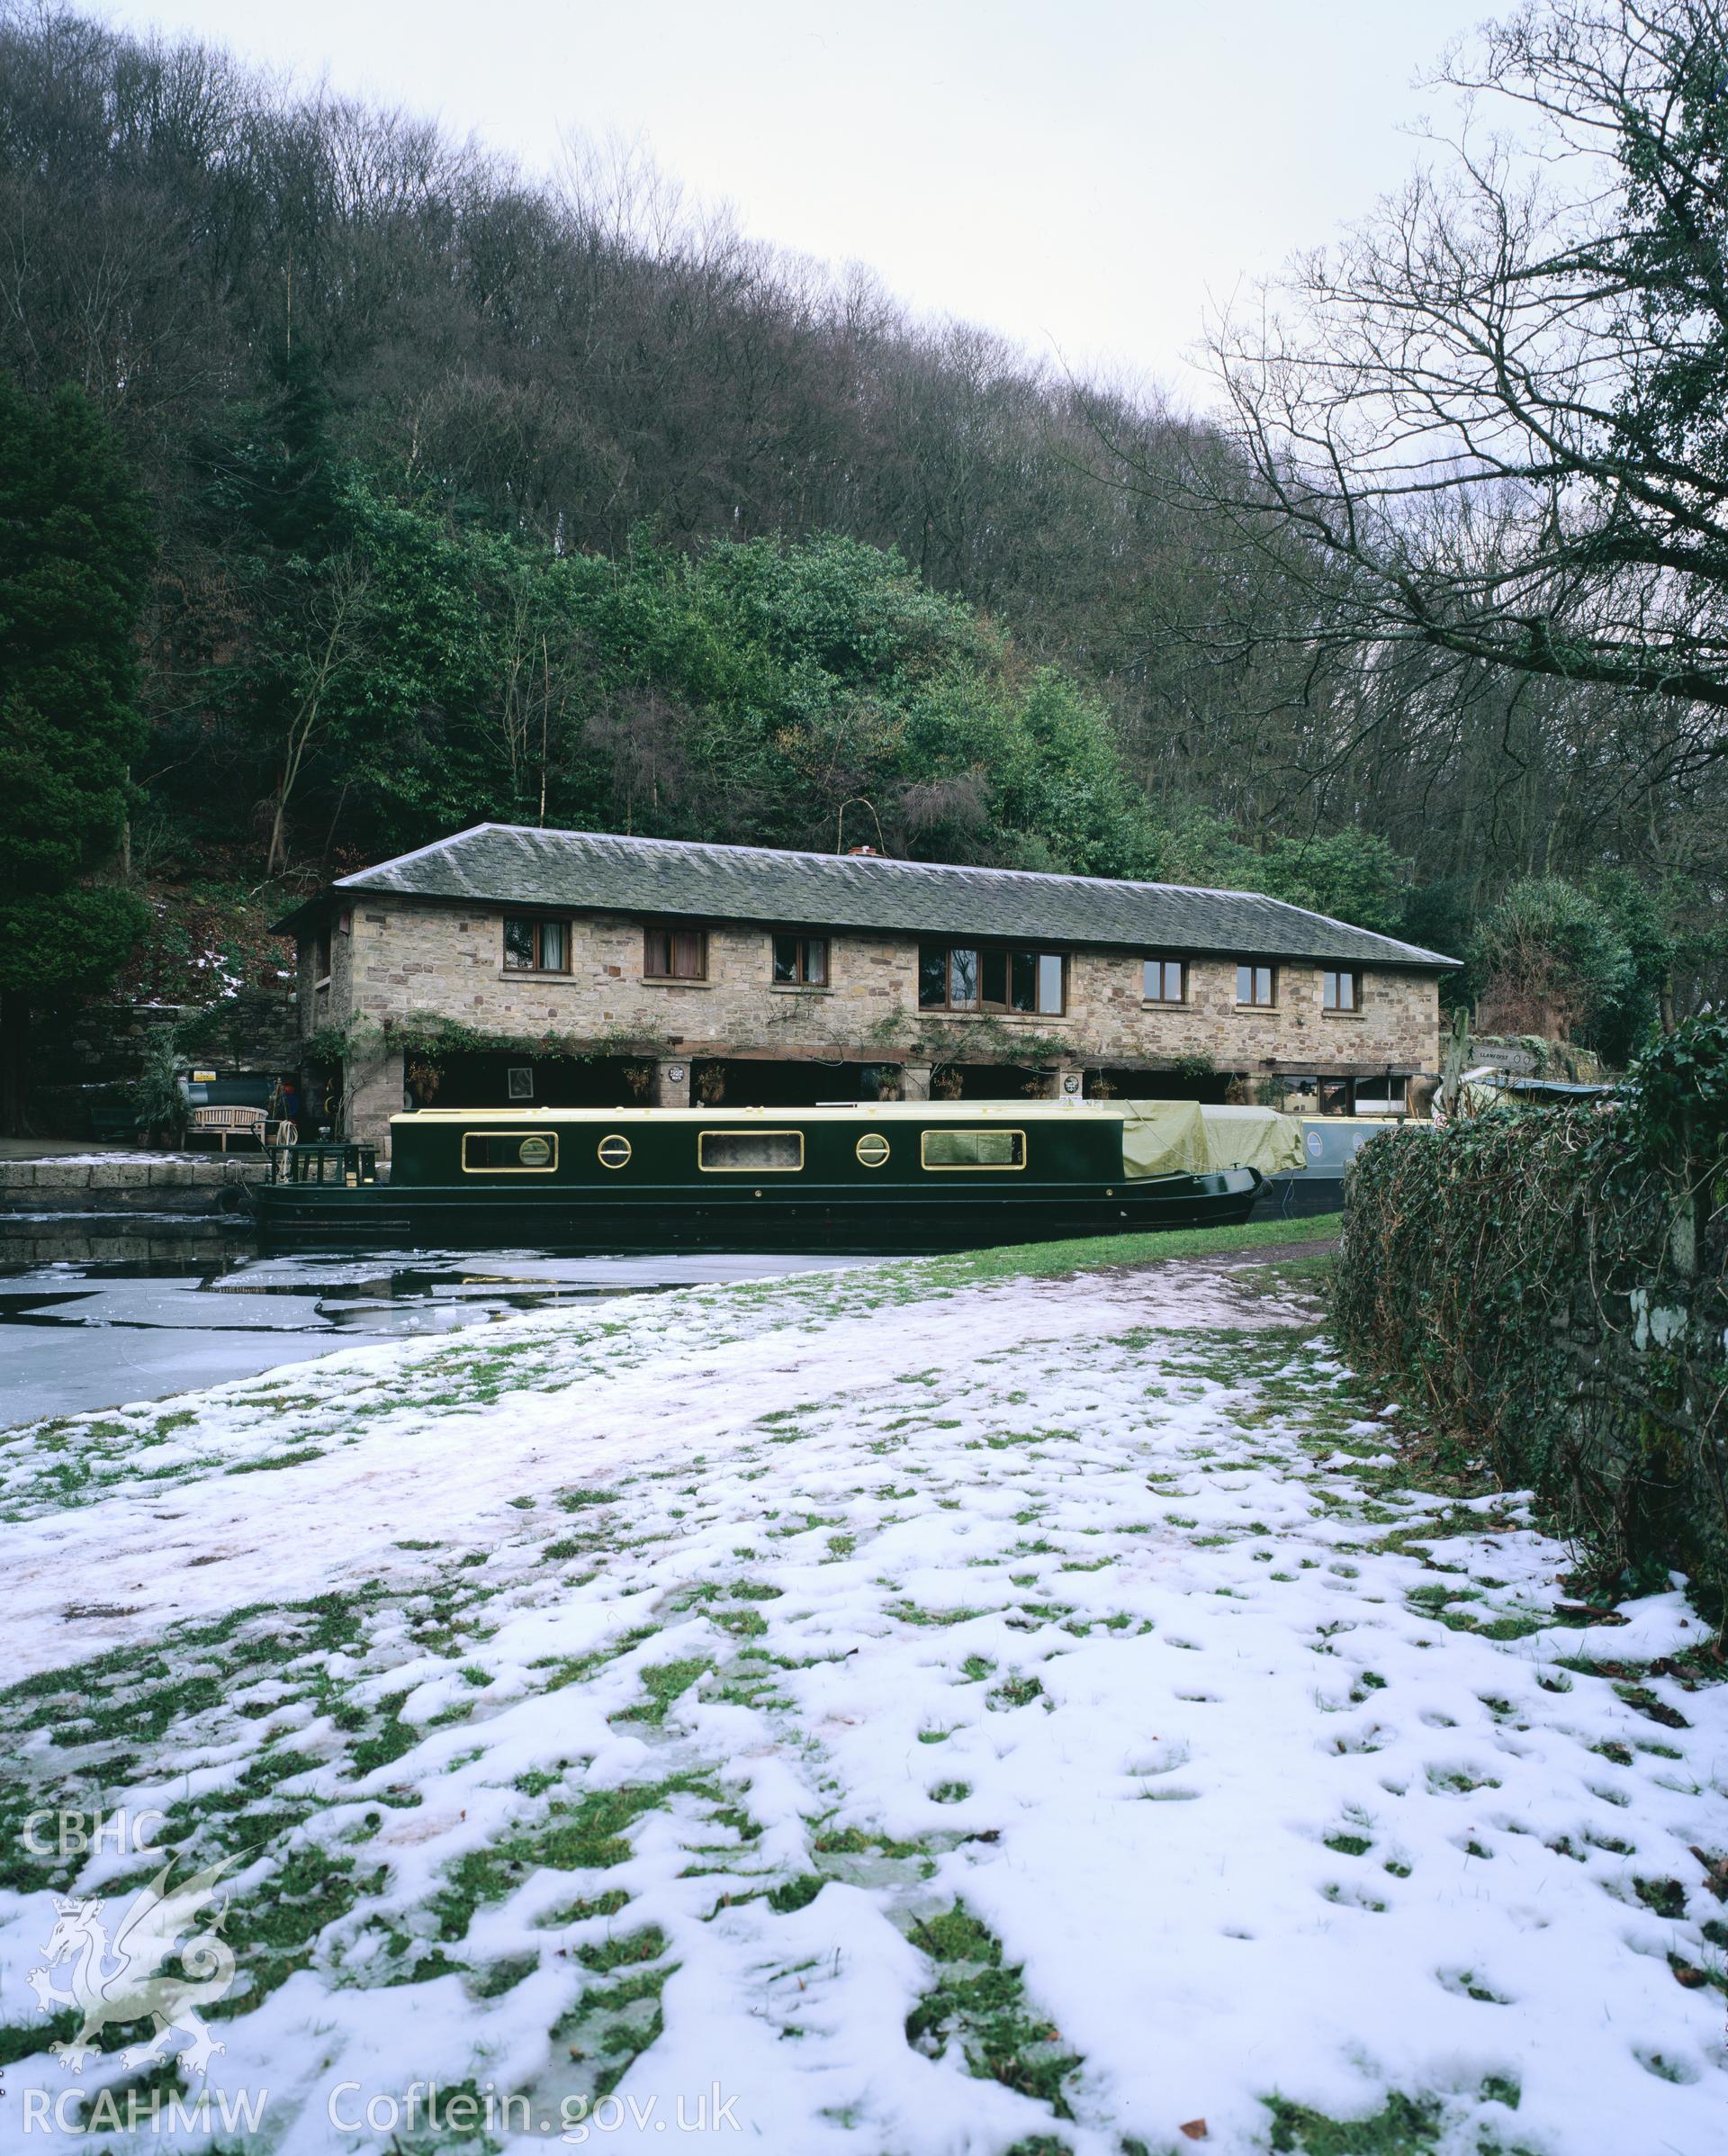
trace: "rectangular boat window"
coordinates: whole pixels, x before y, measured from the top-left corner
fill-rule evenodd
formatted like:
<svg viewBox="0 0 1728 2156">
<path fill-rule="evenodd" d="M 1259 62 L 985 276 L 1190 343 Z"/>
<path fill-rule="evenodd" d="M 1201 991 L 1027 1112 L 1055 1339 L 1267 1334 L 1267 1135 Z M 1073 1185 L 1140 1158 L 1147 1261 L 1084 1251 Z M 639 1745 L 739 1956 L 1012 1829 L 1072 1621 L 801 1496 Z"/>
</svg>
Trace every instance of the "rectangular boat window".
<svg viewBox="0 0 1728 2156">
<path fill-rule="evenodd" d="M 508 970 L 568 972 L 570 943 L 568 925 L 564 921 L 507 916 L 503 924 L 503 965 Z"/>
<path fill-rule="evenodd" d="M 700 980 L 706 977 L 706 935 L 700 930 L 651 926 L 644 931 L 644 976 L 649 979 L 662 979 Z"/>
<path fill-rule="evenodd" d="M 464 1173 L 553 1173 L 557 1168 L 558 1141 L 556 1132 L 467 1132 L 463 1136 L 462 1164 Z"/>
<path fill-rule="evenodd" d="M 773 939 L 773 980 L 776 985 L 823 987 L 828 984 L 828 939 L 777 934 Z"/>
<path fill-rule="evenodd" d="M 1236 1002 L 1238 1007 L 1268 1009 L 1275 1006 L 1276 969 L 1267 966 L 1239 963 L 1237 969 Z"/>
<path fill-rule="evenodd" d="M 1356 1014 L 1361 1008 L 1360 976 L 1356 971 L 1323 971 L 1323 1010 L 1338 1014 Z"/>
<path fill-rule="evenodd" d="M 1149 1002 L 1180 1006 L 1186 1001 L 1186 964 L 1179 961 L 1149 959 L 1143 963 L 1143 1000 Z"/>
<path fill-rule="evenodd" d="M 710 1131 L 698 1133 L 698 1166 L 704 1172 L 794 1172 L 803 1168 L 804 1134 L 794 1131 Z"/>
<path fill-rule="evenodd" d="M 928 1169 L 1021 1169 L 1026 1164 L 1026 1139 L 1023 1131 L 988 1128 L 931 1129 L 921 1133 L 921 1164 Z"/>
</svg>

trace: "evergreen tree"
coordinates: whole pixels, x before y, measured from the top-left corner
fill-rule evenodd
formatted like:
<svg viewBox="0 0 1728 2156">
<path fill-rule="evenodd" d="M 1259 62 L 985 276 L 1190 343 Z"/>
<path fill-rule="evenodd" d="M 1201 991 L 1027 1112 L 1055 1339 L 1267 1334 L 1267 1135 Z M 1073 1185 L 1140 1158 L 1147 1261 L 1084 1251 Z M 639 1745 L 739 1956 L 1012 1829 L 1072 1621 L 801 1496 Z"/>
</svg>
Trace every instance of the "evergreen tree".
<svg viewBox="0 0 1728 2156">
<path fill-rule="evenodd" d="M 48 994 L 101 986 L 112 976 L 144 923 L 143 905 L 125 889 L 89 880 L 110 857 L 124 825 L 130 794 L 130 764 L 145 740 L 138 702 L 137 628 L 152 555 L 148 509 L 95 407 L 72 387 L 36 401 L 0 375 L 0 1114 L 10 1129 L 22 1127 L 22 1071 L 30 1005 Z"/>
</svg>

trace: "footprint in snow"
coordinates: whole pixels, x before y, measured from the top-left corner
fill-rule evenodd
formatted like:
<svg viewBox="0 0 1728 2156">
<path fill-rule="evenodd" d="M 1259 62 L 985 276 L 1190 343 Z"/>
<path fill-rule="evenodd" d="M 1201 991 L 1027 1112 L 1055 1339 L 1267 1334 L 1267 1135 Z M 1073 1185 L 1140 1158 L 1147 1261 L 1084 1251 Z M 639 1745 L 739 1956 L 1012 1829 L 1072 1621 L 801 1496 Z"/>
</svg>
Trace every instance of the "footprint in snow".
<svg viewBox="0 0 1728 2156">
<path fill-rule="evenodd" d="M 1134 1755 L 1127 1764 L 1126 1773 L 1135 1778 L 1150 1778 L 1169 1773 L 1187 1763 L 1191 1755 L 1191 1746 L 1185 1742 L 1176 1738 L 1157 1742 Z"/>
<path fill-rule="evenodd" d="M 1397 1730 L 1377 1723 L 1371 1723 L 1362 1729 L 1342 1732 L 1318 1741 L 1316 1748 L 1324 1754 L 1345 1755 L 1372 1754 L 1384 1749 L 1397 1739 Z"/>
<path fill-rule="evenodd" d="M 1359 1887 L 1332 1881 L 1318 1890 L 1322 1899 L 1335 1906 L 1358 1908 L 1370 1913 L 1385 1913 L 1388 1906 L 1384 1900 Z"/>
<path fill-rule="evenodd" d="M 1468 1969 L 1444 1969 L 1436 1971 L 1436 1981 L 1444 1989 L 1454 1996 L 1468 1998 L 1475 2002 L 1504 2006 L 1515 2003 L 1511 1996 L 1500 1991 L 1477 1971 Z"/>
</svg>

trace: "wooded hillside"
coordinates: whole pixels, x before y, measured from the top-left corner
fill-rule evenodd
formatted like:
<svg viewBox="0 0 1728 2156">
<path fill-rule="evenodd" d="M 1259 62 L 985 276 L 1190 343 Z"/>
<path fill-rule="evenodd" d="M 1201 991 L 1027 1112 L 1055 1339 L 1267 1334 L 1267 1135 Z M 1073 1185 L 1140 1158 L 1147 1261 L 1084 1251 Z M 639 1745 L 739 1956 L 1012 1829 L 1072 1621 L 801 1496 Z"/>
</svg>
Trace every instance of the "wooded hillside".
<svg viewBox="0 0 1728 2156">
<path fill-rule="evenodd" d="M 1670 968 L 1681 1006 L 1721 988 L 1720 895 L 1728 874 L 1725 766 L 1663 752 L 1624 690 L 1528 674 L 1340 620 L 1295 531 L 1270 546 L 1228 505 L 1240 451 L 1210 426 L 1058 375 L 976 328 L 914 321 L 873 281 L 776 255 L 640 167 L 534 176 L 416 118 L 268 82 L 220 52 L 122 36 L 85 15 L 0 4 L 0 366 L 33 397 L 75 383 L 105 414 L 156 518 L 141 698 L 149 729 L 129 834 L 130 876 L 274 882 L 416 844 L 482 816 L 815 847 L 865 841 L 920 856 L 1254 885 L 1456 952 L 1513 887 L 1567 880 L 1625 978 L 1622 1032 L 1644 1022 Z"/>
</svg>

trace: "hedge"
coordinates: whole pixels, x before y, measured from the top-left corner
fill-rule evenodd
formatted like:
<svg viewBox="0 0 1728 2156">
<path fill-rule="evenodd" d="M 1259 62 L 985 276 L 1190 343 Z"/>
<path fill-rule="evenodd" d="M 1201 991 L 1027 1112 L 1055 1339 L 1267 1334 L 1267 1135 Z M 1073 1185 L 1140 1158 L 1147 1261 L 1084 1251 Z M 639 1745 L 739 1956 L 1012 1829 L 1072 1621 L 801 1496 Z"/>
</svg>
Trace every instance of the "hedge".
<svg viewBox="0 0 1728 2156">
<path fill-rule="evenodd" d="M 1683 1026 L 1644 1059 L 1609 1101 L 1553 1107 L 1499 1107 L 1444 1128 L 1410 1126 L 1377 1135 L 1363 1148 L 1348 1177 L 1334 1304 L 1340 1339 L 1353 1360 L 1426 1402 L 1435 1420 L 1474 1442 L 1506 1486 L 1531 1487 L 1545 1514 L 1580 1547 L 1599 1583 L 1613 1592 L 1658 1586 L 1670 1567 L 1689 1573 L 1701 1605 L 1720 1622 L 1728 1589 L 1728 1019 L 1707 1016 Z"/>
</svg>

